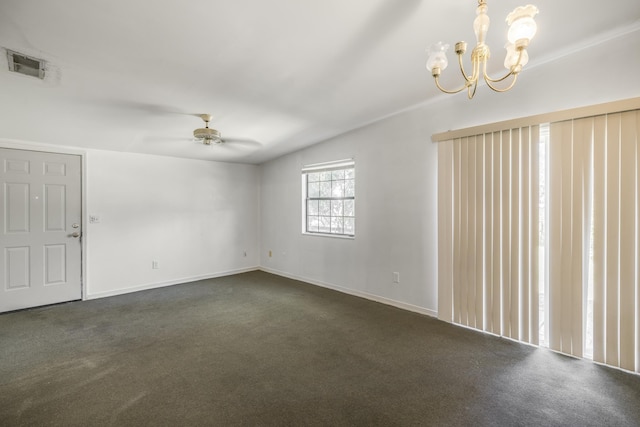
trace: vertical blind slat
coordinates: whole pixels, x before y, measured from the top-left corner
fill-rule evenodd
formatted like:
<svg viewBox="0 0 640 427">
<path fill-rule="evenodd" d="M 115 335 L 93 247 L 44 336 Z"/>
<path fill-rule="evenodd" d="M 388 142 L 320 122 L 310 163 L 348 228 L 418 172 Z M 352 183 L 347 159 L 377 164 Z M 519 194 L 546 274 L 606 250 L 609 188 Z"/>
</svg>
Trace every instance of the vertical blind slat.
<svg viewBox="0 0 640 427">
<path fill-rule="evenodd" d="M 454 241 L 453 260 L 454 264 L 453 277 L 453 320 L 457 323 L 461 323 L 460 310 L 460 291 L 459 287 L 461 270 L 460 255 L 461 213 L 460 180 L 460 138 L 453 141 L 453 162 L 454 166 L 453 185 L 453 219 Z"/>
<path fill-rule="evenodd" d="M 501 157 L 502 149 L 500 132 L 494 132 L 492 136 L 493 156 L 493 162 L 492 166 L 493 172 L 493 221 L 491 229 L 493 233 L 492 239 L 493 243 L 492 260 L 492 271 L 493 317 L 492 321 L 493 325 L 493 333 L 500 335 L 503 333 L 502 325 L 501 321 L 502 317 L 502 289 L 501 268 L 502 250 L 501 233 L 500 229 L 502 215 L 501 204 Z"/>
<path fill-rule="evenodd" d="M 494 251 L 493 246 L 493 236 L 492 229 L 494 211 L 493 208 L 493 169 L 492 165 L 493 159 L 493 153 L 492 134 L 486 134 L 484 137 L 485 154 L 484 159 L 485 183 L 484 201 L 485 209 L 485 215 L 483 219 L 485 236 L 484 247 L 484 276 L 485 290 L 484 313 L 484 330 L 490 332 L 494 332 L 493 319 L 493 256 Z"/>
<path fill-rule="evenodd" d="M 530 127 L 530 150 L 531 154 L 530 158 L 531 170 L 529 185 L 531 189 L 530 202 L 530 243 L 531 251 L 529 267 L 531 279 L 530 284 L 530 343 L 539 345 L 539 260 L 538 256 L 539 250 L 539 164 L 539 141 L 540 130 L 538 125 Z"/>
<path fill-rule="evenodd" d="M 468 324 L 471 327 L 476 328 L 476 314 L 475 310 L 476 294 L 476 242 L 476 218 L 480 213 L 477 208 L 475 194 L 475 183 L 476 173 L 475 169 L 476 159 L 476 137 L 469 137 L 468 150 L 468 181 L 467 192 L 469 208 L 468 225 L 467 270 L 468 268 L 467 279 L 467 300 Z"/>
<path fill-rule="evenodd" d="M 484 261 L 483 257 L 484 235 L 484 230 L 483 226 L 484 220 L 484 211 L 483 194 L 485 186 L 484 179 L 484 136 L 480 135 L 476 137 L 475 145 L 476 147 L 475 186 L 476 213 L 475 224 L 475 251 L 476 255 L 475 268 L 475 312 L 476 322 L 475 327 L 481 329 L 485 329 L 484 318 L 484 293 L 483 270 Z"/>
<path fill-rule="evenodd" d="M 626 112 L 621 114 L 620 141 L 620 167 L 619 171 L 620 193 L 620 290 L 620 367 L 631 371 L 635 369 L 635 285 L 635 265 L 638 259 L 635 249 L 635 224 L 637 215 L 635 208 L 635 192 L 636 170 L 635 159 L 636 155 L 635 126 L 635 112 Z"/>
<path fill-rule="evenodd" d="M 453 321 L 452 314 L 452 270 L 451 266 L 453 262 L 452 255 L 453 248 L 452 245 L 453 240 L 452 221 L 452 180 L 453 160 L 452 143 L 440 143 L 438 147 L 438 267 L 438 319 L 449 322 Z"/>
<path fill-rule="evenodd" d="M 512 337 L 510 318 L 511 320 L 511 291 L 510 258 L 510 232 L 509 223 L 511 198 L 510 195 L 510 166 L 509 161 L 510 157 L 510 132 L 507 130 L 502 132 L 501 139 L 502 156 L 501 163 L 501 203 L 502 209 L 500 227 L 502 237 L 501 242 L 501 256 L 500 260 L 501 268 L 502 314 L 502 335 Z"/>
<path fill-rule="evenodd" d="M 511 206 L 509 230 L 510 235 L 509 252 L 510 261 L 509 265 L 510 275 L 510 327 L 511 331 L 509 337 L 516 339 L 520 339 L 520 325 L 519 318 L 520 314 L 519 310 L 520 302 L 520 241 L 521 243 L 520 223 L 520 137 L 518 129 L 513 129 L 510 134 L 511 162 L 510 184 L 511 192 Z"/>
<path fill-rule="evenodd" d="M 459 323 L 468 326 L 467 297 L 467 290 L 466 288 L 468 272 L 467 264 L 468 256 L 468 217 L 469 213 L 468 194 L 468 155 L 467 151 L 468 147 L 467 138 L 462 138 L 460 142 L 460 205 L 459 213 L 460 217 L 460 231 L 459 238 L 460 250 L 459 254 L 460 262 L 459 280 L 455 283 L 458 290 L 458 297 Z"/>
<path fill-rule="evenodd" d="M 635 118 L 635 132 L 636 154 L 636 178 L 635 197 L 636 203 L 635 207 L 636 213 L 636 223 L 635 258 L 637 261 L 640 257 L 640 146 L 640 110 L 637 110 Z M 635 351 L 635 371 L 640 373 L 640 314 L 636 318 Z M 635 288 L 636 294 L 636 310 L 640 313 L 640 260 L 636 264 Z"/>
<path fill-rule="evenodd" d="M 620 232 L 619 225 L 619 187 L 618 174 L 614 172 L 619 170 L 620 163 L 619 140 L 619 133 L 620 119 L 619 114 L 614 114 L 607 117 L 606 153 L 605 152 L 606 164 L 607 184 L 606 191 L 607 195 L 606 212 L 606 263 L 606 296 L 605 320 L 606 324 L 606 340 L 605 363 L 614 366 L 619 366 L 618 338 L 619 334 L 618 321 L 619 289 L 619 236 Z"/>
<path fill-rule="evenodd" d="M 572 271 L 573 247 L 572 206 L 573 208 L 572 173 L 575 166 L 572 157 L 573 146 L 572 129 L 571 122 L 564 122 L 562 132 L 562 155 L 563 159 L 569 159 L 570 167 L 561 167 L 562 179 L 562 199 L 561 232 L 562 261 L 560 266 L 561 270 L 561 281 L 551 285 L 556 286 L 561 286 L 562 290 L 562 296 L 560 301 L 562 322 L 561 325 L 561 346 L 559 350 L 572 355 L 571 340 L 571 329 L 573 313 L 572 294 L 572 279 L 571 275 Z"/>
<path fill-rule="evenodd" d="M 586 347 L 586 337 L 585 333 L 586 327 L 586 319 L 589 314 L 588 309 L 588 300 L 590 296 L 587 287 L 589 279 L 590 269 L 590 261 L 592 244 L 591 240 L 592 224 L 592 193 L 591 188 L 592 184 L 591 177 L 592 172 L 593 132 L 594 121 L 592 117 L 583 120 L 584 126 L 580 139 L 582 143 L 581 182 L 582 189 L 581 192 L 582 201 L 581 216 L 582 219 L 581 236 L 582 263 L 580 272 L 581 282 L 574 285 L 580 288 L 580 292 L 582 300 L 581 309 L 579 315 L 574 318 L 574 331 L 580 331 L 580 357 L 583 357 L 583 352 Z"/>
<path fill-rule="evenodd" d="M 549 311 L 549 345 L 551 349 L 562 351 L 561 331 L 562 319 L 562 310 L 561 301 L 563 300 L 562 289 L 554 284 L 562 283 L 562 229 L 561 225 L 563 189 L 562 181 L 562 144 L 549 144 L 549 198 L 549 207 L 549 235 L 547 261 L 549 268 L 549 292 L 547 296 Z M 550 140 L 560 139 L 563 131 L 563 123 L 555 123 L 550 126 Z M 558 254 L 561 256 L 555 256 L 551 254 Z"/>
<path fill-rule="evenodd" d="M 590 127 L 591 119 L 582 119 L 574 122 L 572 131 L 573 145 L 573 155 L 572 194 L 571 220 L 572 228 L 571 261 L 569 265 L 571 281 L 571 299 L 569 303 L 572 307 L 569 331 L 571 339 L 571 354 L 579 357 L 583 356 L 583 316 L 586 299 L 583 290 L 583 273 L 585 265 L 588 266 L 588 258 L 585 259 L 585 243 L 587 230 L 585 228 L 585 216 L 588 212 L 585 203 L 585 194 L 588 190 L 586 180 L 585 160 L 590 149 Z"/>
<path fill-rule="evenodd" d="M 474 137 L 470 137 L 466 140 L 464 152 L 467 156 L 463 163 L 464 167 L 464 178 L 463 176 L 465 203 L 466 204 L 465 215 L 465 227 L 464 266 L 464 281 L 462 285 L 464 308 L 466 320 L 466 326 L 474 327 L 474 313 L 470 310 L 474 306 L 473 295 L 475 273 L 474 275 L 472 260 L 474 255 L 473 252 L 475 248 L 474 239 L 474 231 L 472 225 L 475 224 L 475 200 L 472 194 L 473 185 L 472 180 L 475 171 L 471 168 L 475 163 L 473 141 Z"/>
<path fill-rule="evenodd" d="M 526 342 L 531 342 L 530 329 L 530 289 L 531 285 L 530 278 L 530 253 L 532 249 L 531 245 L 530 224 L 531 213 L 530 204 L 530 199 L 531 189 L 529 183 L 531 151 L 530 153 L 530 146 L 529 127 L 521 129 L 520 139 L 521 145 L 521 154 L 520 158 L 521 168 L 520 178 L 521 182 L 521 224 L 520 228 L 521 242 L 520 246 L 522 263 L 519 310 L 520 314 L 520 340 Z"/>
<path fill-rule="evenodd" d="M 593 225 L 594 229 L 593 240 L 593 360 L 600 363 L 605 363 L 606 316 L 605 279 L 606 275 L 605 250 L 606 232 L 606 188 L 607 182 L 605 162 L 606 158 L 606 116 L 599 116 L 594 119 L 593 144 Z"/>
</svg>

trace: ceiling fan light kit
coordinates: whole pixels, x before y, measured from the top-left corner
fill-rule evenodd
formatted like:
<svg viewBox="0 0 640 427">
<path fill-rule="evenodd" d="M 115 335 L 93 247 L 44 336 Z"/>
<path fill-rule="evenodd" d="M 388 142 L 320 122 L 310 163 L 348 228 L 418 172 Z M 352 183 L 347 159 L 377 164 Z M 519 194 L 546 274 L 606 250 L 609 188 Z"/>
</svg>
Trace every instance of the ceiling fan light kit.
<svg viewBox="0 0 640 427">
<path fill-rule="evenodd" d="M 497 92 L 506 92 L 514 86 L 518 75 L 528 60 L 527 48 L 537 29 L 534 17 L 538 12 L 537 6 L 532 5 L 522 6 L 517 8 L 507 16 L 506 21 L 509 26 L 508 35 L 508 42 L 505 46 L 507 52 L 504 64 L 508 71 L 506 75 L 496 79 L 489 77 L 487 73 L 487 61 L 490 56 L 489 47 L 485 44 L 486 36 L 490 22 L 487 12 L 488 7 L 485 0 L 478 0 L 477 15 L 473 25 L 477 43 L 471 53 L 472 75 L 467 75 L 464 69 L 462 58 L 467 48 L 467 44 L 462 41 L 455 44 L 455 51 L 458 57 L 459 67 L 465 82 L 461 88 L 453 90 L 444 89 L 440 84 L 439 79 L 440 74 L 448 65 L 446 54 L 449 45 L 439 42 L 431 46 L 427 51 L 429 55 L 426 66 L 431 72 L 437 87 L 444 93 L 454 94 L 466 89 L 470 100 L 475 94 L 480 74 L 490 88 Z M 511 82 L 505 87 L 500 87 L 493 85 L 505 80 L 512 76 Z"/>
<path fill-rule="evenodd" d="M 223 143 L 220 132 L 215 129 L 209 128 L 209 123 L 211 120 L 212 116 L 208 114 L 199 115 L 205 123 L 205 128 L 198 128 L 193 131 L 194 138 L 200 141 L 205 145 L 218 144 Z"/>
</svg>

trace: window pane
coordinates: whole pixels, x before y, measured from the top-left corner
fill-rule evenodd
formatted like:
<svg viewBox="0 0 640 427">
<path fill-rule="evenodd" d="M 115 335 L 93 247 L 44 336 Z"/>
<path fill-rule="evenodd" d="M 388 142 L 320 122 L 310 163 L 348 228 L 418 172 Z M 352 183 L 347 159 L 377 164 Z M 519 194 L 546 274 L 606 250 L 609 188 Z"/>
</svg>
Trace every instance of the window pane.
<svg viewBox="0 0 640 427">
<path fill-rule="evenodd" d="M 331 182 L 329 181 L 322 181 L 324 182 L 320 182 L 320 197 L 331 197 Z"/>
<path fill-rule="evenodd" d="M 353 179 L 355 178 L 354 169 L 348 169 L 346 170 L 345 171 L 345 178 L 348 179 Z"/>
<path fill-rule="evenodd" d="M 319 179 L 319 173 L 310 173 L 308 174 L 307 175 L 307 181 L 310 182 L 317 182 Z"/>
<path fill-rule="evenodd" d="M 318 200 L 309 200 L 307 203 L 307 215 L 311 216 L 312 215 L 318 215 L 319 213 L 319 204 Z"/>
<path fill-rule="evenodd" d="M 345 180 L 345 197 L 355 197 L 355 179 Z"/>
<path fill-rule="evenodd" d="M 319 188 L 319 184 L 318 182 L 308 183 L 308 197 L 312 198 L 319 197 L 320 192 Z"/>
<path fill-rule="evenodd" d="M 323 200 L 319 201 L 319 214 L 325 216 L 330 216 L 331 212 L 331 207 L 330 200 Z"/>
<path fill-rule="evenodd" d="M 319 217 L 315 216 L 309 216 L 307 219 L 307 231 L 312 232 L 318 232 L 319 230 Z"/>
<path fill-rule="evenodd" d="M 351 217 L 355 216 L 354 201 L 355 200 L 345 200 L 344 203 L 344 216 Z M 346 228 L 346 223 L 345 226 Z"/>
<path fill-rule="evenodd" d="M 337 234 L 342 234 L 343 232 L 344 227 L 343 222 L 343 218 L 341 217 L 332 217 L 331 220 L 331 232 Z"/>
<path fill-rule="evenodd" d="M 326 233 L 330 233 L 331 231 L 331 218 L 327 216 L 323 216 L 319 217 L 319 227 L 318 231 L 321 232 Z"/>
<path fill-rule="evenodd" d="M 338 181 L 333 181 L 332 184 L 332 193 L 331 197 L 344 197 L 345 189 L 345 182 L 344 180 L 340 180 Z"/>
<path fill-rule="evenodd" d="M 335 180 L 343 180 L 345 176 L 345 171 L 343 170 L 335 170 L 337 171 L 332 171 L 332 179 Z"/>
<path fill-rule="evenodd" d="M 330 181 L 331 179 L 331 172 L 329 171 L 327 172 L 321 172 L 319 173 L 319 177 L 320 181 Z"/>
<path fill-rule="evenodd" d="M 353 235 L 355 234 L 355 219 L 353 218 L 344 218 L 344 234 L 348 234 Z"/>
<path fill-rule="evenodd" d="M 335 217 L 336 216 L 343 216 L 343 201 L 341 200 L 332 200 L 331 203 L 331 216 Z"/>
</svg>

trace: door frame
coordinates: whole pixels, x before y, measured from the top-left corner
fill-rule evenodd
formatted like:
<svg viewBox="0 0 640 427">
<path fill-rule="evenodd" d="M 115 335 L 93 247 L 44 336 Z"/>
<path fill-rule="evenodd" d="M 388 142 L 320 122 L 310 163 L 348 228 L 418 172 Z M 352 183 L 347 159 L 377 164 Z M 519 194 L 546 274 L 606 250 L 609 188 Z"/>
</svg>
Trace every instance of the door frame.
<svg viewBox="0 0 640 427">
<path fill-rule="evenodd" d="M 23 150 L 24 151 L 32 151 L 57 154 L 77 155 L 81 157 L 81 228 L 82 232 L 81 239 L 81 273 L 80 277 L 81 283 L 81 301 L 87 300 L 87 241 L 88 235 L 87 230 L 88 218 L 86 202 L 87 200 L 87 151 L 83 149 L 65 146 L 58 146 L 51 144 L 23 141 L 4 138 L 0 138 L 0 148 Z"/>
</svg>

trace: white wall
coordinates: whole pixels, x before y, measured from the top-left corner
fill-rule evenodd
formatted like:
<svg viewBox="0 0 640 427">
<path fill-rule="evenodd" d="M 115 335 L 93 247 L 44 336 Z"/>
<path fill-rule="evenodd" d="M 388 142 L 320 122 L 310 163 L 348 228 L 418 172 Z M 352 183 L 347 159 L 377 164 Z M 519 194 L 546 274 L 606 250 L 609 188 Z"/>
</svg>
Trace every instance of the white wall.
<svg viewBox="0 0 640 427">
<path fill-rule="evenodd" d="M 429 141 L 433 133 L 559 110 L 640 96 L 640 85 L 636 82 L 640 64 L 640 32 L 635 32 L 540 65 L 525 70 L 515 88 L 508 93 L 498 94 L 480 86 L 475 99 L 468 101 L 465 94 L 443 95 L 436 101 L 264 164 L 262 169 L 261 264 L 267 270 L 430 314 L 437 313 L 437 219 L 436 210 L 437 146 Z M 356 238 L 352 240 L 301 235 L 301 191 L 300 168 L 306 164 L 342 159 L 348 157 L 356 158 Z M 401 284 L 392 284 L 393 271 L 400 272 Z M 425 86 L 434 84 L 426 77 Z"/>
<path fill-rule="evenodd" d="M 87 248 L 87 297 L 92 298 L 182 282 L 256 268 L 259 263 L 257 251 L 259 235 L 259 175 L 257 166 L 182 159 L 138 154 L 91 150 L 87 154 L 87 213 L 100 215 L 100 223 L 86 225 L 84 232 Z M 159 262 L 159 269 L 152 269 L 152 259 Z"/>
<path fill-rule="evenodd" d="M 428 129 L 415 114 L 405 114 L 378 123 L 265 164 L 262 171 L 262 214 L 261 265 L 267 270 L 360 295 L 432 314 L 436 308 L 436 287 L 427 285 L 436 283 L 435 259 L 436 255 L 436 145 L 430 142 Z M 346 239 L 305 235 L 301 234 L 301 166 L 308 164 L 352 157 L 356 160 L 356 239 Z M 400 285 L 392 283 L 392 272 L 400 272 Z M 272 257 L 267 256 L 271 249 Z"/>
</svg>

